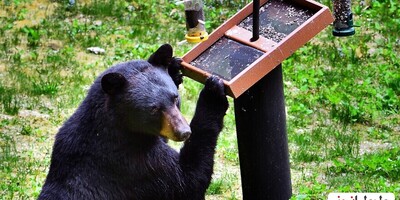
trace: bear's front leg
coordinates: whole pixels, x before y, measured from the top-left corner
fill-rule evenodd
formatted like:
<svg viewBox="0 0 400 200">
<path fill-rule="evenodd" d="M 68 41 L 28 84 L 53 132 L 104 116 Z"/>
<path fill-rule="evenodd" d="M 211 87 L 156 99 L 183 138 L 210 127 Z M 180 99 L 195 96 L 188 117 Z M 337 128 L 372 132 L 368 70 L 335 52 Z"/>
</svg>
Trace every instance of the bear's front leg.
<svg viewBox="0 0 400 200">
<path fill-rule="evenodd" d="M 210 76 L 206 81 L 205 86 L 201 92 L 198 100 L 196 109 L 195 114 L 191 123 L 192 131 L 199 131 L 203 132 L 207 129 L 209 131 L 202 133 L 210 137 L 215 136 L 222 130 L 223 124 L 223 118 L 225 114 L 228 107 L 228 103 L 226 95 L 224 91 L 224 86 L 223 81 L 216 76 Z"/>
<path fill-rule="evenodd" d="M 215 148 L 216 146 L 218 136 L 223 126 L 223 118 L 228 107 L 228 102 L 224 90 L 224 85 L 222 81 L 215 76 L 211 76 L 207 80 L 204 88 L 201 92 L 198 101 L 195 113 L 190 126 L 191 126 L 192 134 L 188 140 L 185 143 L 180 153 L 180 164 L 187 180 L 187 186 L 190 187 L 195 195 L 190 197 L 196 199 L 204 199 L 205 192 L 210 183 L 213 170 Z"/>
</svg>

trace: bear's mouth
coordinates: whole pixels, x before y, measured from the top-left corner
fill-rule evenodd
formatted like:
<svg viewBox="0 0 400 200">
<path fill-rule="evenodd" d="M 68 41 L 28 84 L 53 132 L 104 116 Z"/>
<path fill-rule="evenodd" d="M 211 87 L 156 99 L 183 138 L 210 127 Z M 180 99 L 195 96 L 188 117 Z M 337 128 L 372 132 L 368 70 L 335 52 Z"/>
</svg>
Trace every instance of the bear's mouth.
<svg viewBox="0 0 400 200">
<path fill-rule="evenodd" d="M 162 116 L 161 127 L 160 135 L 169 139 L 176 141 L 184 141 L 189 138 L 191 134 L 191 130 L 189 125 L 177 107 L 178 106 L 172 106 L 172 107 L 162 112 Z"/>
</svg>

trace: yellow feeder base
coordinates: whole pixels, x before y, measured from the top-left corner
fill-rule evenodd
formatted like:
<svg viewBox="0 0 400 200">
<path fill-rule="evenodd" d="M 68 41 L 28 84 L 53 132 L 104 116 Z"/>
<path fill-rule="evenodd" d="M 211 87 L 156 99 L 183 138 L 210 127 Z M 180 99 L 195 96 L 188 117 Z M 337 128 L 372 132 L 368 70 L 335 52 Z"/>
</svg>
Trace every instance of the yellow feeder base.
<svg viewBox="0 0 400 200">
<path fill-rule="evenodd" d="M 193 34 L 192 32 L 190 35 L 188 34 L 185 35 L 185 37 L 187 41 L 187 42 L 192 43 L 197 43 L 207 40 L 209 35 L 208 34 L 207 32 L 203 31 L 199 32 Z"/>
</svg>

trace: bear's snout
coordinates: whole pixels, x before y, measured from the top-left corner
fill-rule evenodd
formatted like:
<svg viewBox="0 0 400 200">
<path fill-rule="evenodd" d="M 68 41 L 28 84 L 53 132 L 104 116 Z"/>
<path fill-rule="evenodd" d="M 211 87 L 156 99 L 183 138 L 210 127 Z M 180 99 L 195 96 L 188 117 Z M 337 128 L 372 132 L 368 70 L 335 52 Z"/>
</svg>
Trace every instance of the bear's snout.
<svg viewBox="0 0 400 200">
<path fill-rule="evenodd" d="M 163 111 L 161 128 L 160 135 L 172 140 L 177 141 L 184 141 L 189 138 L 191 134 L 191 130 L 189 125 L 185 118 L 182 115 L 177 106 L 171 106 L 173 107 L 167 109 Z"/>
<path fill-rule="evenodd" d="M 187 130 L 185 126 L 184 129 L 181 130 L 176 133 L 177 136 L 178 134 L 178 138 L 179 137 L 177 141 L 184 141 L 190 137 L 191 133 L 190 127 L 188 126 L 186 127 L 188 128 Z"/>
</svg>

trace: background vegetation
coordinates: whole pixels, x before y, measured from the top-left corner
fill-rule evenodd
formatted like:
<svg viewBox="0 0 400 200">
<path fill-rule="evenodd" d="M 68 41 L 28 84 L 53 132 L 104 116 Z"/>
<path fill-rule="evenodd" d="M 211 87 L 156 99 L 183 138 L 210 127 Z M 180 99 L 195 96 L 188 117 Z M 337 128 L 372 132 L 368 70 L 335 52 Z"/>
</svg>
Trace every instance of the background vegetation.
<svg viewBox="0 0 400 200">
<path fill-rule="evenodd" d="M 0 7 L 0 199 L 35 199 L 39 193 L 47 172 L 54 135 L 62 124 L 74 111 L 85 96 L 88 88 L 97 75 L 112 64 L 132 59 L 145 59 L 162 43 L 171 43 L 175 48 L 175 55 L 181 56 L 190 49 L 191 45 L 178 43 L 184 38 L 185 26 L 183 7 L 171 1 L 145 0 L 86 0 L 78 1 L 76 7 L 68 7 L 67 1 L 33 0 L 2 0 Z M 326 199 L 329 192 L 392 192 L 400 199 L 400 60 L 400 3 L 395 0 L 353 0 L 355 23 L 361 27 L 356 29 L 356 35 L 346 38 L 336 38 L 331 35 L 331 28 L 328 28 L 297 51 L 283 63 L 293 194 L 293 199 Z M 241 199 L 239 164 L 238 160 L 232 100 L 231 107 L 225 121 L 225 127 L 218 143 L 214 178 L 207 195 L 207 199 Z M 207 27 L 210 32 L 250 1 L 238 0 L 217 1 L 205 0 Z M 183 97 L 183 112 L 187 118 L 191 118 L 201 85 L 186 78 L 180 90 Z M 99 46 L 107 51 L 102 55 L 89 54 L 85 48 Z M 322 0 L 322 3 L 331 7 L 331 0 Z"/>
</svg>

